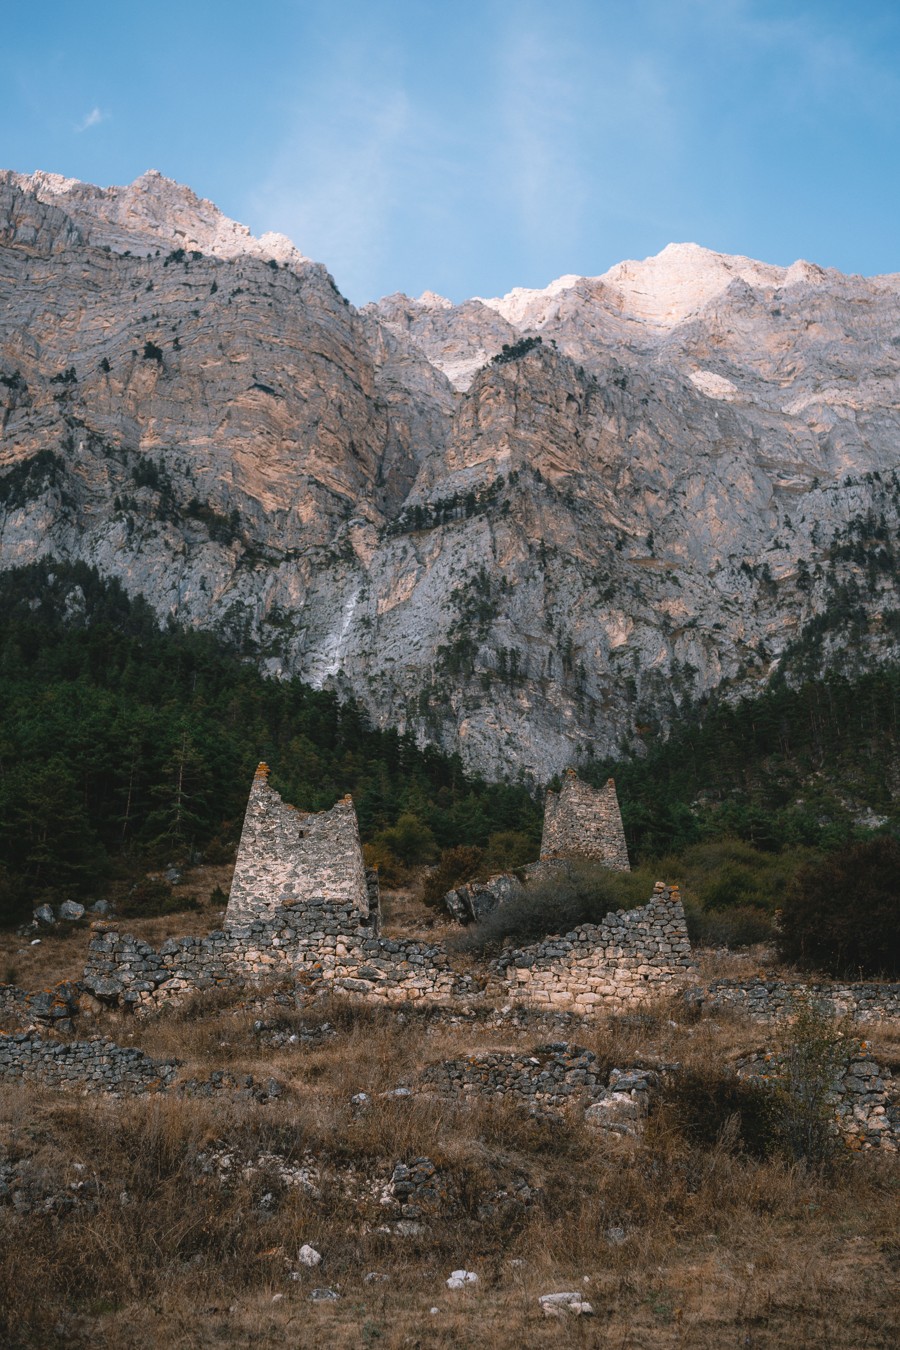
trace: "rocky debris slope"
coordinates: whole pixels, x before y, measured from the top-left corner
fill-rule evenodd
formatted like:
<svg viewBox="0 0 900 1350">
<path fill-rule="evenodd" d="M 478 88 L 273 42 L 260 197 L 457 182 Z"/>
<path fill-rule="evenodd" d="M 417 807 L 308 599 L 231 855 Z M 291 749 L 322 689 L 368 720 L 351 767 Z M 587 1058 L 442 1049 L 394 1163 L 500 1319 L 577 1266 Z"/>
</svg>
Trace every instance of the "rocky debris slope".
<svg viewBox="0 0 900 1350">
<path fill-rule="evenodd" d="M 0 174 L 0 564 L 7 568 L 43 556 L 86 560 L 146 596 L 159 615 L 217 629 L 250 646 L 265 669 L 356 694 L 378 720 L 456 750 L 479 771 L 547 777 L 570 761 L 614 752 L 709 689 L 753 690 L 784 662 L 824 667 L 852 643 L 858 663 L 897 655 L 898 422 L 900 357 L 900 277 L 853 278 L 800 261 L 786 269 L 679 244 L 595 278 L 565 277 L 546 288 L 455 305 L 429 293 L 417 301 L 394 295 L 357 313 L 339 294 L 327 272 L 277 236 L 254 237 L 185 188 L 151 173 L 126 188 L 101 189 L 46 175 Z"/>
</svg>

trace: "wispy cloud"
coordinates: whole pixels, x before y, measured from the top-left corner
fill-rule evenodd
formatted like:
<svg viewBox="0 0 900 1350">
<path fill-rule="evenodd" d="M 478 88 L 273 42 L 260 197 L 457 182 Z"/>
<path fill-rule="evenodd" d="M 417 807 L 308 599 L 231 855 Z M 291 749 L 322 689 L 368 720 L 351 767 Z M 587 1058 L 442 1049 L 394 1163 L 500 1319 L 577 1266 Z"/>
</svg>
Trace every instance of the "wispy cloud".
<svg viewBox="0 0 900 1350">
<path fill-rule="evenodd" d="M 80 134 L 100 124 L 108 119 L 109 114 L 103 112 L 100 108 L 95 106 L 84 117 L 74 128 L 75 132 Z"/>
<path fill-rule="evenodd" d="M 497 120 L 502 130 L 497 156 L 522 243 L 535 252 L 546 252 L 549 239 L 560 256 L 573 252 L 577 241 L 587 234 L 602 232 L 604 218 L 630 215 L 637 197 L 632 180 L 638 163 L 645 180 L 659 166 L 673 165 L 680 154 L 679 116 L 673 102 L 664 62 L 638 42 L 625 52 L 613 39 L 594 41 L 586 48 L 574 35 L 596 21 L 591 6 L 575 1 L 566 7 L 567 23 L 555 24 L 542 5 L 522 5 L 502 38 L 498 51 Z"/>
<path fill-rule="evenodd" d="M 374 276 L 387 248 L 394 244 L 393 216 L 400 206 L 421 142 L 422 124 L 402 81 L 391 77 L 388 61 L 382 79 L 372 77 L 374 61 L 351 40 L 325 76 L 293 102 L 264 173 L 251 198 L 253 213 L 265 228 L 287 233 L 302 252 L 327 264 L 342 289 L 359 303 L 373 297 Z"/>
</svg>

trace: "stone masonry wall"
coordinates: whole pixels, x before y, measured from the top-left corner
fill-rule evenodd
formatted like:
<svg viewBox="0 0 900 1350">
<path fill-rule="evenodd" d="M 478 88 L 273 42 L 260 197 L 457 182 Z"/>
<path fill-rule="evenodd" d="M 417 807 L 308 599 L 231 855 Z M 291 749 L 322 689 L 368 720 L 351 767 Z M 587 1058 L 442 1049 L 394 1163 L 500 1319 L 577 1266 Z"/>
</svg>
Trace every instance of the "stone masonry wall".
<svg viewBox="0 0 900 1350">
<path fill-rule="evenodd" d="M 854 1041 L 848 1047 L 846 1058 L 833 1082 L 829 1100 L 834 1112 L 835 1128 L 849 1148 L 856 1150 L 878 1149 L 893 1153 L 900 1151 L 900 1098 L 897 1081 L 877 1064 L 865 1041 Z M 754 1079 L 777 1089 L 781 1080 L 781 1064 L 777 1054 L 770 1053 L 751 1056 L 739 1062 L 735 1067 L 739 1077 Z"/>
<path fill-rule="evenodd" d="M 282 909 L 274 920 L 255 920 L 204 936 L 168 940 L 159 950 L 103 922 L 95 923 L 82 985 L 98 999 L 134 1009 L 149 1009 L 193 991 L 223 985 L 253 984 L 280 978 L 319 982 L 339 991 L 388 1001 L 471 999 L 482 987 L 472 975 L 455 973 L 442 946 L 383 938 L 370 932 L 352 905 L 336 906 L 317 901 Z M 646 1001 L 691 969 L 690 948 L 678 890 L 659 884 L 649 904 L 634 911 L 611 914 L 604 921 L 523 950 L 504 953 L 490 969 L 503 994 L 531 1004 L 568 1007 L 587 1011 L 596 1006 L 623 1007 Z"/>
<path fill-rule="evenodd" d="M 721 980 L 691 994 L 692 998 L 714 1007 L 733 1007 L 762 1022 L 787 1019 L 795 1012 L 798 1001 L 810 1000 L 821 1005 L 837 1018 L 847 1016 L 857 1022 L 874 1022 L 888 1020 L 900 1020 L 900 983 L 885 983 L 826 984 L 801 981 L 769 980 L 755 978 L 748 980 Z"/>
<path fill-rule="evenodd" d="M 336 990 L 389 1001 L 469 999 L 499 977 L 500 993 L 511 991 L 526 1001 L 588 1009 L 597 1004 L 623 1005 L 644 1000 L 683 972 L 691 962 L 683 911 L 677 892 L 658 885 L 651 902 L 641 910 L 611 915 L 602 923 L 504 957 L 482 980 L 454 973 L 445 951 L 436 945 L 382 938 L 378 933 L 377 893 L 369 890 L 353 803 L 348 797 L 327 812 L 304 814 L 285 804 L 268 783 L 268 767 L 261 763 L 254 777 L 223 931 L 169 940 L 158 950 L 104 922 L 95 922 L 82 984 L 95 998 L 137 1010 L 148 1010 L 198 990 L 286 979 L 326 984 Z M 615 854 L 619 866 L 628 867 L 614 785 L 596 793 L 569 773 L 555 807 L 557 843 L 571 847 L 602 837 L 607 861 Z"/>
<path fill-rule="evenodd" d="M 0 1081 L 32 1081 L 48 1087 L 79 1089 L 83 1091 L 133 1095 L 151 1091 L 162 1091 L 170 1088 L 179 1066 L 173 1061 L 156 1061 L 138 1048 L 120 1046 L 107 1039 L 64 1042 L 45 1039 L 32 1033 L 0 1034 Z"/>
<path fill-rule="evenodd" d="M 518 951 L 504 952 L 495 963 L 496 972 L 505 982 L 511 996 L 526 1004 L 571 1008 L 587 1011 L 599 1007 L 622 1007 L 641 1003 L 663 992 L 673 981 L 684 981 L 692 969 L 691 952 L 683 908 L 677 888 L 657 883 L 652 900 L 642 908 L 610 914 L 599 925 L 585 925 L 570 933 Z"/>
<path fill-rule="evenodd" d="M 351 798 L 345 797 L 327 812 L 304 813 L 287 804 L 268 783 L 268 766 L 260 764 L 255 774 L 245 817 L 225 920 L 226 928 L 257 919 L 272 918 L 283 906 L 314 899 L 335 905 L 350 905 L 363 921 L 369 921 L 377 928 L 377 909 L 372 911 L 356 816 Z"/>
<path fill-rule="evenodd" d="M 455 975 L 442 948 L 431 944 L 378 937 L 361 921 L 355 908 L 312 901 L 304 905 L 284 908 L 274 920 L 259 919 L 202 937 L 170 939 L 158 951 L 142 941 L 102 923 L 95 923 L 82 983 L 98 999 L 134 1009 L 150 1009 L 194 991 L 221 985 L 236 986 L 286 978 L 327 985 L 336 990 L 396 1002 L 428 998 L 440 1000 L 471 996 L 476 989 L 471 977 Z"/>
<path fill-rule="evenodd" d="M 599 861 L 614 870 L 630 870 L 621 816 L 614 782 L 611 778 L 603 788 L 595 789 L 580 780 L 573 770 L 567 770 L 559 793 L 547 792 L 540 858 L 589 859 Z"/>
</svg>

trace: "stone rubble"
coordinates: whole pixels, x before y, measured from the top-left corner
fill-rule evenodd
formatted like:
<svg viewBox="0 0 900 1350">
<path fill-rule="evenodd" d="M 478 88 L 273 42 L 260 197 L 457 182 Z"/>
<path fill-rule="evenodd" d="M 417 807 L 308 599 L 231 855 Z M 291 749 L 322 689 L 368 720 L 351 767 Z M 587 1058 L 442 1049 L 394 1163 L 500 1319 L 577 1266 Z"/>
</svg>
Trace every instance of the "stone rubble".
<svg viewBox="0 0 900 1350">
<path fill-rule="evenodd" d="M 447 1097 L 465 1100 L 507 1098 L 527 1108 L 531 1114 L 554 1116 L 573 1107 L 581 1111 L 586 1121 L 596 1128 L 615 1134 L 641 1135 L 649 1112 L 651 1095 L 660 1083 L 659 1071 L 639 1068 L 628 1070 L 613 1068 L 607 1075 L 593 1052 L 564 1041 L 536 1046 L 531 1053 L 488 1051 L 430 1065 L 419 1075 L 418 1086 Z"/>
<path fill-rule="evenodd" d="M 580 1292 L 572 1291 L 553 1293 L 540 1296 L 538 1302 L 545 1317 L 559 1317 L 568 1315 L 579 1316 L 590 1316 L 594 1314 L 593 1306 L 586 1300 Z"/>
</svg>

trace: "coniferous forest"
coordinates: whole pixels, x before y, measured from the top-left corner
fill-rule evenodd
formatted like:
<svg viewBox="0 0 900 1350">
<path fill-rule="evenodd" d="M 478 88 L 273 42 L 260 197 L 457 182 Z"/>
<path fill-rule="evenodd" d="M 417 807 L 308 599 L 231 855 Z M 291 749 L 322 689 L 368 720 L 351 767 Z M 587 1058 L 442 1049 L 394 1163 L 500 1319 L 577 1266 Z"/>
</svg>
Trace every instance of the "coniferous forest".
<svg viewBox="0 0 900 1350">
<path fill-rule="evenodd" d="M 506 856 L 537 857 L 542 810 L 540 789 L 483 782 L 465 772 L 458 757 L 417 747 L 412 737 L 373 728 L 359 704 L 293 681 L 266 680 L 247 657 L 214 634 L 160 626 L 147 604 L 85 566 L 46 562 L 0 575 L 0 913 L 6 922 L 19 918 L 45 893 L 101 894 L 113 875 L 189 857 L 225 861 L 233 854 L 255 765 L 265 758 L 284 797 L 303 809 L 327 809 L 343 793 L 352 792 L 363 838 L 411 863 L 436 861 L 442 851 L 467 846 L 502 865 Z M 659 738 L 633 759 L 580 766 L 593 781 L 616 778 L 633 863 L 684 855 L 710 841 L 732 838 L 756 855 L 838 848 L 873 829 L 890 830 L 900 822 L 900 668 L 885 667 L 852 681 L 834 677 L 793 686 L 783 677 L 756 699 L 734 705 L 715 700 L 693 710 L 666 740 Z"/>
</svg>

